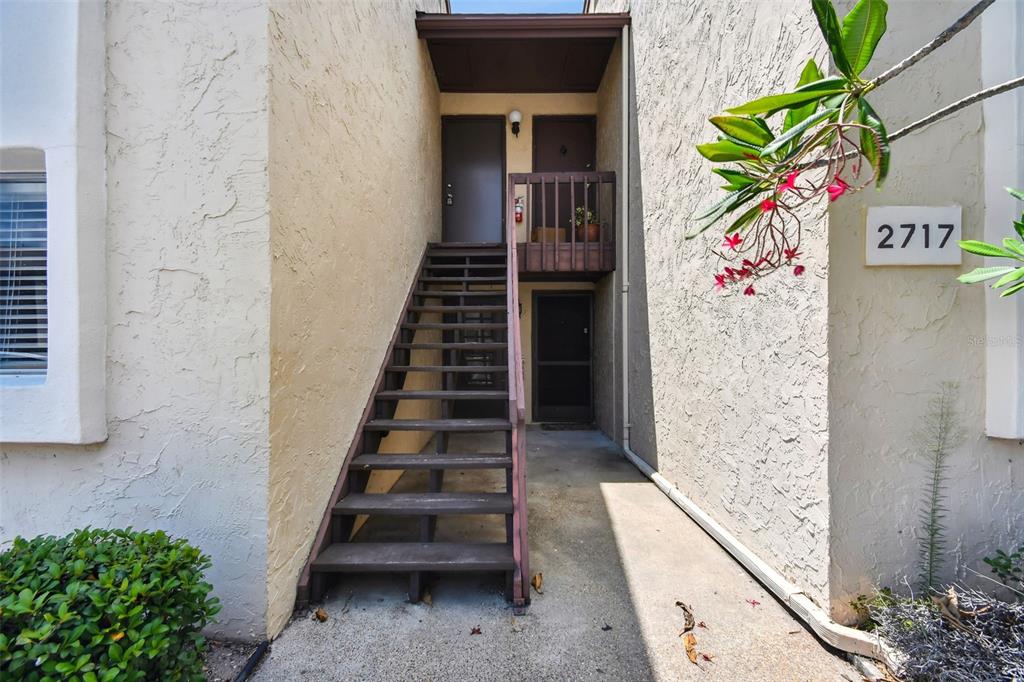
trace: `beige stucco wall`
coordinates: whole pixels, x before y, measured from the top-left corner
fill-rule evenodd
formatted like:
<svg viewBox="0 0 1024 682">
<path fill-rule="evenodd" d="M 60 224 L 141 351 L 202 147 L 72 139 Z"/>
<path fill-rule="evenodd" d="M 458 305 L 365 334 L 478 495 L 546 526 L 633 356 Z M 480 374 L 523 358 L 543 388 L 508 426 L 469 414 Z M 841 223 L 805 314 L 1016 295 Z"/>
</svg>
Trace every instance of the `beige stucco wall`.
<svg viewBox="0 0 1024 682">
<path fill-rule="evenodd" d="M 611 170 L 617 173 L 616 192 L 616 271 L 598 281 L 595 286 L 594 337 L 594 374 L 600 378 L 594 385 L 595 422 L 602 431 L 618 442 L 622 441 L 622 383 L 621 312 L 623 224 L 621 210 L 626 190 L 622 170 L 622 131 L 623 113 L 622 50 L 620 39 L 614 47 L 597 93 L 597 166 L 603 170 Z"/>
<path fill-rule="evenodd" d="M 533 170 L 532 119 L 534 115 L 593 115 L 597 113 L 597 101 L 595 93 L 440 93 L 440 109 L 442 115 L 506 115 L 514 109 L 518 109 L 523 116 L 518 137 L 512 135 L 509 123 L 506 132 L 506 169 L 508 173 L 527 173 Z M 526 241 L 527 220 L 517 225 L 517 240 Z"/>
<path fill-rule="evenodd" d="M 264 637 L 268 455 L 270 250 L 267 193 L 267 8 L 262 1 L 231 2 L 149 3 L 110 1 L 106 7 L 106 108 L 106 291 L 89 305 L 106 305 L 106 442 L 93 446 L 4 445 L 0 453 L 0 542 L 18 535 L 62 534 L 83 526 L 157 528 L 187 539 L 213 557 L 207 577 L 224 607 L 210 631 L 220 636 L 252 639 Z M 105 331 L 85 329 L 91 344 Z"/>
<path fill-rule="evenodd" d="M 437 88 L 426 47 L 415 37 L 414 11 L 439 11 L 441 3 L 409 0 L 377 4 L 357 1 L 299 3 L 275 0 L 270 6 L 270 178 L 272 250 L 271 388 L 271 436 L 268 570 L 268 631 L 277 634 L 291 613 L 296 582 L 387 347 L 426 241 L 439 238 L 440 125 Z"/>
<path fill-rule="evenodd" d="M 711 287 L 718 259 L 709 251 L 718 244 L 714 230 L 694 241 L 684 241 L 689 216 L 719 194 L 708 164 L 694 149 L 694 143 L 714 139 L 714 130 L 706 119 L 722 109 L 791 84 L 808 57 L 824 52 L 812 13 L 806 3 L 643 0 L 636 3 L 614 0 L 591 3 L 598 12 L 631 10 L 635 117 L 631 121 L 631 153 L 636 155 L 630 180 L 629 351 L 631 446 L 669 480 L 781 572 L 822 603 L 828 598 L 827 361 L 827 250 L 821 221 L 805 221 L 806 277 L 766 280 L 758 297 L 716 296 Z"/>
<path fill-rule="evenodd" d="M 866 191 L 850 200 L 837 201 L 830 210 L 830 403 L 830 459 L 832 563 L 831 572 L 832 610 L 839 619 L 850 618 L 849 597 L 877 585 L 897 585 L 905 575 L 916 578 L 918 511 L 927 472 L 912 437 L 928 407 L 928 398 L 941 381 L 957 381 L 965 440 L 949 460 L 947 509 L 948 548 L 944 578 L 975 579 L 965 568 L 989 574 L 980 558 L 1021 538 L 1024 527 L 1024 448 L 1017 442 L 984 437 L 985 304 L 983 287 L 957 284 L 955 276 L 981 264 L 981 259 L 966 257 L 963 267 L 904 267 L 868 268 L 864 266 L 866 205 L 962 205 L 964 239 L 982 239 L 985 183 L 1006 184 L 1011 180 L 984 176 L 982 142 L 986 122 L 978 105 L 893 144 L 891 175 L 882 192 Z M 871 100 L 892 131 L 980 88 L 981 28 L 980 20 L 917 67 L 873 94 Z M 877 73 L 934 36 L 966 11 L 968 2 L 890 2 L 889 29 L 869 73 Z"/>
</svg>

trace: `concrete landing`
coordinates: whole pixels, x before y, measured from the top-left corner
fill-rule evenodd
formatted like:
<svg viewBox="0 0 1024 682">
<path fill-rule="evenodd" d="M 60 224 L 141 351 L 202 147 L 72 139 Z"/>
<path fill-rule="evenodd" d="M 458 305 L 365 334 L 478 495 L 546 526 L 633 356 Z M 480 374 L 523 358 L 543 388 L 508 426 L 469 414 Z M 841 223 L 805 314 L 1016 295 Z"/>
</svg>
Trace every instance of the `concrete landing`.
<svg viewBox="0 0 1024 682">
<path fill-rule="evenodd" d="M 406 603 L 406 576 L 344 576 L 328 592 L 326 623 L 313 620 L 308 612 L 296 614 L 252 679 L 261 680 L 537 681 L 542 680 L 860 680 L 852 666 L 828 651 L 688 517 L 637 471 L 602 434 L 588 431 L 530 431 L 527 437 L 532 571 L 544 573 L 543 594 L 536 594 L 526 616 L 516 618 L 502 597 L 502 577 L 443 575 L 430 584 L 432 605 Z M 477 516 L 440 520 L 437 540 L 504 539 L 501 521 Z M 497 491 L 504 483 L 501 472 L 448 472 L 445 490 Z M 359 535 L 364 540 L 415 539 L 416 525 L 379 517 L 368 522 Z M 685 618 L 676 601 L 688 603 L 696 620 L 707 626 L 694 628 L 699 655 L 697 666 L 688 660 L 680 634 Z M 425 472 L 407 472 L 395 491 L 425 490 Z M 453 436 L 453 447 L 473 443 L 481 452 L 495 447 L 474 437 Z"/>
</svg>

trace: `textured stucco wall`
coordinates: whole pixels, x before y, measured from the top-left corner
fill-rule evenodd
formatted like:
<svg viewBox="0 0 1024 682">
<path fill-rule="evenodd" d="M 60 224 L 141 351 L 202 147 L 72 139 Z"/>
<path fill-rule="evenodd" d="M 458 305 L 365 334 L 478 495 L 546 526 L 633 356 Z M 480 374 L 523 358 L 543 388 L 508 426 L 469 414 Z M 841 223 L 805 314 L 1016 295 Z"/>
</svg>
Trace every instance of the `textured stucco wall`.
<svg viewBox="0 0 1024 682">
<path fill-rule="evenodd" d="M 107 89 L 107 403 L 108 441 L 94 446 L 5 446 L 0 454 L 0 540 L 17 534 L 64 533 L 81 526 L 160 528 L 187 538 L 214 558 L 208 577 L 225 606 L 212 630 L 223 636 L 255 638 L 265 635 L 266 489 L 268 459 L 269 325 L 269 224 L 267 213 L 266 7 L 262 2 L 114 3 L 107 4 L 106 45 Z"/>
<path fill-rule="evenodd" d="M 893 144 L 891 174 L 882 192 L 866 191 L 849 200 L 837 201 L 830 210 L 830 388 L 831 418 L 830 459 L 833 613 L 840 619 L 850 618 L 849 597 L 879 585 L 898 586 L 904 576 L 916 577 L 919 505 L 927 472 L 913 435 L 940 381 L 957 381 L 960 385 L 958 406 L 966 439 L 949 460 L 947 569 L 943 578 L 973 579 L 963 566 L 988 575 L 982 556 L 1021 538 L 1024 527 L 1024 448 L 1017 442 L 984 437 L 985 306 L 983 288 L 957 284 L 955 276 L 981 264 L 981 259 L 966 257 L 963 267 L 906 267 L 866 268 L 864 264 L 866 205 L 962 205 L 964 239 L 982 239 L 984 211 L 983 193 L 986 183 L 1008 184 L 1005 178 L 984 177 L 982 143 L 985 121 L 977 105 Z M 981 22 L 977 22 L 919 65 L 872 94 L 871 100 L 892 131 L 980 88 Z M 878 73 L 927 41 L 961 15 L 971 3 L 963 2 L 890 2 L 889 31 L 879 47 L 870 74 Z"/>
<path fill-rule="evenodd" d="M 619 0 L 596 3 L 596 12 L 631 10 L 635 118 L 631 117 L 631 174 L 629 352 L 631 446 L 672 482 L 777 569 L 823 603 L 827 599 L 828 555 L 826 292 L 827 256 L 822 221 L 805 221 L 806 276 L 798 279 L 784 275 L 764 284 L 758 297 L 715 296 L 711 287 L 717 259 L 710 250 L 717 246 L 715 230 L 693 241 L 683 241 L 690 215 L 720 193 L 706 163 L 692 145 L 715 137 L 707 116 L 795 81 L 806 58 L 823 54 L 813 16 L 807 3 L 644 0 L 632 4 Z"/>
<path fill-rule="evenodd" d="M 341 2 L 272 2 L 270 21 L 270 170 L 272 253 L 271 441 L 268 581 L 270 634 L 280 632 L 292 610 L 296 582 L 389 341 L 426 241 L 440 236 L 440 127 L 437 88 L 426 47 L 415 37 L 414 10 L 440 11 L 439 3 L 404 0 L 371 3 L 352 0 Z"/>
<path fill-rule="evenodd" d="M 594 385 L 595 424 L 606 434 L 617 442 L 622 443 L 622 351 L 621 344 L 622 236 L 623 228 L 621 216 L 625 188 L 622 170 L 622 134 L 623 112 L 622 50 L 620 39 L 614 47 L 597 93 L 597 165 L 600 170 L 613 170 L 616 174 L 616 271 L 598 281 L 595 286 L 594 321 L 594 375 L 599 378 Z"/>
</svg>

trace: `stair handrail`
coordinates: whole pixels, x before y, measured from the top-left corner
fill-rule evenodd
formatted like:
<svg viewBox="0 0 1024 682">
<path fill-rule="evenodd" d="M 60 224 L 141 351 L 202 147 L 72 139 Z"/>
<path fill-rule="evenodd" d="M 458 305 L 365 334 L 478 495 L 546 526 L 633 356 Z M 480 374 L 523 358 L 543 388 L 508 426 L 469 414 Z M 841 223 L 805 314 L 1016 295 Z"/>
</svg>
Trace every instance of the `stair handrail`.
<svg viewBox="0 0 1024 682">
<path fill-rule="evenodd" d="M 508 380 L 509 398 L 509 418 L 513 425 L 511 435 L 513 519 L 513 554 L 516 565 L 513 578 L 513 602 L 516 607 L 525 607 L 530 601 L 530 583 L 528 547 L 525 427 L 525 394 L 519 317 L 520 313 L 517 243 L 514 216 L 515 186 L 510 175 L 507 197 L 507 212 L 505 224 L 507 257 L 506 295 L 507 299 L 507 344 L 509 376 Z"/>
</svg>

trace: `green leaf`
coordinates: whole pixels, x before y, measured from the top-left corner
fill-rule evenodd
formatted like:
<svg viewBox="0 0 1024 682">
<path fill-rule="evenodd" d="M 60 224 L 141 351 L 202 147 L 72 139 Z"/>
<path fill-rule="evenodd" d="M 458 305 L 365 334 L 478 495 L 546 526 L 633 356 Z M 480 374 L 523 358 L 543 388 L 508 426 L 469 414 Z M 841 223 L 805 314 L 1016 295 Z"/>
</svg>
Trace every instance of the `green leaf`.
<svg viewBox="0 0 1024 682">
<path fill-rule="evenodd" d="M 718 175 L 724 179 L 729 183 L 725 188 L 729 191 L 739 190 L 756 182 L 756 180 L 740 171 L 726 168 L 713 168 L 712 172 Z"/>
<path fill-rule="evenodd" d="M 783 131 L 790 129 L 814 113 L 817 107 L 817 100 L 801 107 L 790 109 L 787 113 L 784 120 Z M 797 84 L 798 88 L 822 79 L 823 77 L 818 67 L 813 59 L 809 59 L 807 63 L 802 71 Z"/>
<path fill-rule="evenodd" d="M 967 284 L 971 284 L 980 282 L 997 277 L 1000 277 L 1016 270 L 1012 267 L 1000 266 L 990 267 L 977 268 L 971 272 L 960 275 L 957 279 L 961 282 Z"/>
<path fill-rule="evenodd" d="M 1020 267 L 1012 270 L 1012 272 L 1008 273 L 992 285 L 992 288 L 1000 288 L 1010 283 L 1024 278 L 1024 267 Z"/>
<path fill-rule="evenodd" d="M 865 98 L 861 97 L 857 100 L 858 108 L 858 119 L 861 124 L 867 126 L 877 134 L 878 139 L 866 130 L 861 130 L 860 143 L 865 155 L 877 173 L 876 186 L 880 187 L 886 178 L 888 173 L 890 162 L 890 148 L 886 129 L 881 119 Z"/>
<path fill-rule="evenodd" d="M 816 16 L 820 29 L 834 61 L 840 72 L 851 78 L 856 75 L 852 68 L 844 49 L 842 31 L 834 8 L 830 0 L 811 0 L 812 8 Z"/>
<path fill-rule="evenodd" d="M 771 141 L 775 137 L 762 119 L 733 116 L 720 116 L 713 116 L 708 120 L 720 130 L 731 137 L 742 142 L 760 147 Z"/>
<path fill-rule="evenodd" d="M 1008 237 L 1003 239 L 1003 246 L 1008 250 L 1016 254 L 1019 260 L 1024 260 L 1024 245 L 1013 239 Z"/>
<path fill-rule="evenodd" d="M 756 204 L 746 211 L 736 220 L 735 220 L 725 232 L 725 234 L 730 234 L 736 231 L 744 229 L 755 220 L 762 211 L 759 204 Z"/>
<path fill-rule="evenodd" d="M 961 249 L 972 254 L 988 257 L 1016 258 L 1015 254 L 997 246 L 980 241 L 974 240 L 964 240 L 958 242 Z"/>
<path fill-rule="evenodd" d="M 1019 200 L 1024 201 L 1024 191 L 1008 187 L 1004 188 L 1014 197 Z"/>
<path fill-rule="evenodd" d="M 1017 293 L 1019 291 L 1024 290 L 1024 282 L 1020 282 L 1005 290 L 1000 294 L 1000 297 L 1006 297 L 1013 294 Z"/>
<path fill-rule="evenodd" d="M 694 217 L 700 221 L 695 231 L 686 235 L 686 239 L 692 239 L 707 229 L 727 213 L 737 208 L 765 190 L 758 185 L 751 185 L 730 193 L 718 202 Z"/>
<path fill-rule="evenodd" d="M 763 149 L 761 153 L 762 158 L 769 156 L 780 150 L 793 140 L 798 140 L 808 129 L 829 118 L 838 114 L 838 109 L 825 109 L 804 120 L 778 137 L 770 144 Z"/>
<path fill-rule="evenodd" d="M 780 110 L 796 108 L 829 96 L 847 93 L 848 80 L 840 77 L 832 77 L 818 80 L 798 88 L 792 92 L 768 96 L 753 100 L 737 107 L 726 109 L 730 113 L 740 115 L 748 115 L 761 114 L 770 115 Z"/>
<path fill-rule="evenodd" d="M 746 159 L 757 158 L 760 149 L 748 147 L 729 140 L 721 140 L 716 142 L 701 144 L 696 146 L 697 151 L 703 156 L 713 162 L 724 162 L 741 160 Z"/>
<path fill-rule="evenodd" d="M 843 48 L 854 74 L 859 75 L 869 64 L 878 43 L 887 28 L 886 23 L 887 3 L 883 0 L 860 0 L 843 19 L 841 32 Z"/>
</svg>

